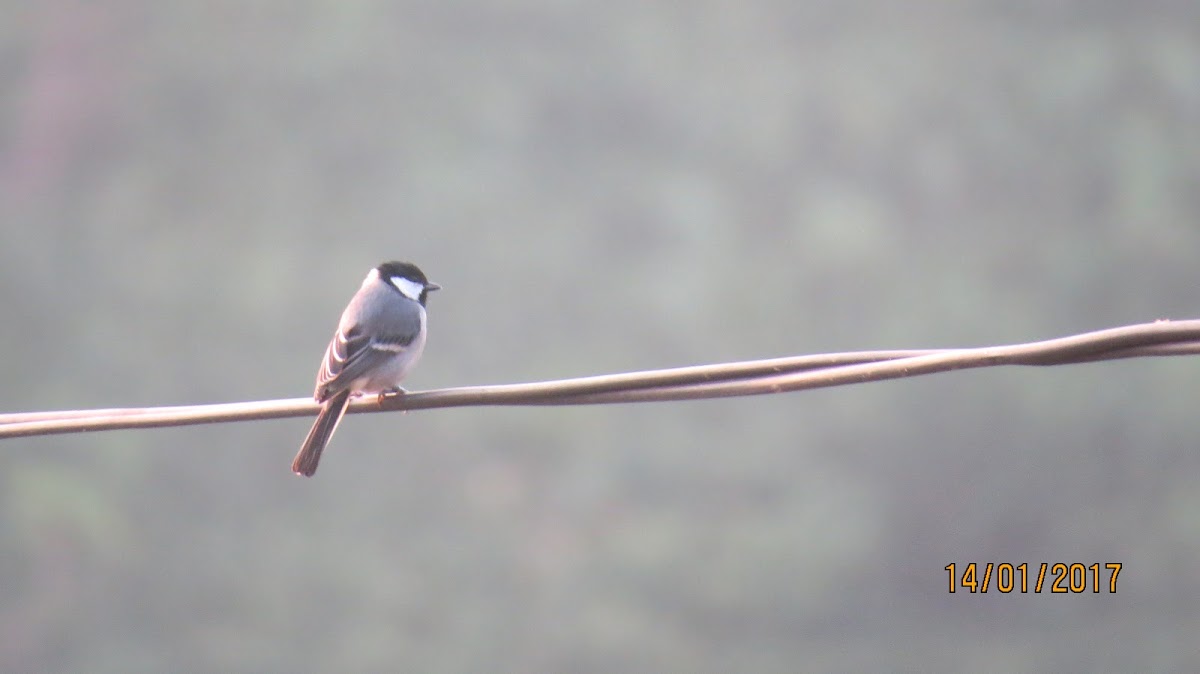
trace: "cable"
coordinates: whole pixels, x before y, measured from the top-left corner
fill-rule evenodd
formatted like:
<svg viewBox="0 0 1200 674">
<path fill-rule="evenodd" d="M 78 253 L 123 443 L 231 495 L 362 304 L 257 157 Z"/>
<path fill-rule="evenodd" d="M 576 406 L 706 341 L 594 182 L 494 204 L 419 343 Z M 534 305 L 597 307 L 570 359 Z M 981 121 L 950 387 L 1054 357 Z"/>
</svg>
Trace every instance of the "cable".
<svg viewBox="0 0 1200 674">
<path fill-rule="evenodd" d="M 954 370 L 1005 365 L 1051 366 L 1140 357 L 1191 355 L 1200 354 L 1200 320 L 1168 321 L 1164 320 L 1021 344 L 959 349 L 867 351 L 811 355 L 586 377 L 534 383 L 450 388 L 385 397 L 368 396 L 352 402 L 347 413 L 376 412 L 473 406 L 570 405 L 669 401 L 770 394 L 901 378 Z M 105 430 L 162 427 L 308 416 L 314 415 L 320 406 L 308 398 L 192 406 L 15 413 L 0 415 L 0 439 Z"/>
</svg>

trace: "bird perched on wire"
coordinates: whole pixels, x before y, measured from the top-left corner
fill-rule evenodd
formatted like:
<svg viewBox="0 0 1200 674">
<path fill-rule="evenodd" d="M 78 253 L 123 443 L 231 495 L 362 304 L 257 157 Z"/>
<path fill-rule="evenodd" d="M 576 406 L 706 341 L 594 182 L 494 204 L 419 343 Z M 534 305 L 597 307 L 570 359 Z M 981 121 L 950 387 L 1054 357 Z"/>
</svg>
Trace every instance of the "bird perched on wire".
<svg viewBox="0 0 1200 674">
<path fill-rule="evenodd" d="M 311 477 L 316 471 L 322 452 L 343 416 L 352 395 L 401 392 L 400 384 L 420 357 L 426 341 L 427 325 L 426 303 L 429 292 L 440 289 L 438 284 L 430 282 L 419 268 L 410 262 L 384 262 L 370 271 L 342 314 L 337 331 L 328 347 L 318 374 L 314 397 L 323 407 L 293 462 L 292 469 L 295 474 Z"/>
</svg>

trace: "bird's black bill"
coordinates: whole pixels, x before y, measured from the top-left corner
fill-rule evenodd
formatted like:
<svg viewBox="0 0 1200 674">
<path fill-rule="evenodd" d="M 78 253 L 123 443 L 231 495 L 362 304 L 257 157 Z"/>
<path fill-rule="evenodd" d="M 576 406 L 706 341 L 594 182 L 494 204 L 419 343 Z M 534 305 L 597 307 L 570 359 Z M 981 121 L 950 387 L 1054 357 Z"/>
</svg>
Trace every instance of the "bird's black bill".
<svg viewBox="0 0 1200 674">
<path fill-rule="evenodd" d="M 316 472 L 322 452 L 343 417 L 350 398 L 349 390 L 338 393 L 325 402 L 292 465 L 292 470 L 295 474 L 310 477 Z"/>
</svg>

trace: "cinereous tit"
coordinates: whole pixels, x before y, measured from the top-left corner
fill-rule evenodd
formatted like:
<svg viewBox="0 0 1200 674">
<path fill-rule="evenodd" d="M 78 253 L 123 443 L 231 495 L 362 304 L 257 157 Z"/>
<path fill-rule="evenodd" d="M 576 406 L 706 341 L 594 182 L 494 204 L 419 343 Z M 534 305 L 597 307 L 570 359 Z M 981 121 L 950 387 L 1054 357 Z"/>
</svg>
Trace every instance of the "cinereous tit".
<svg viewBox="0 0 1200 674">
<path fill-rule="evenodd" d="M 430 282 L 419 268 L 409 262 L 384 262 L 370 271 L 342 314 L 337 331 L 329 345 L 317 377 L 314 399 L 323 405 L 292 466 L 293 473 L 310 477 L 316 472 L 322 451 L 340 422 L 352 395 L 399 392 L 399 385 L 420 357 L 426 341 L 427 329 L 426 301 L 429 292 L 440 289 L 438 284 Z"/>
</svg>

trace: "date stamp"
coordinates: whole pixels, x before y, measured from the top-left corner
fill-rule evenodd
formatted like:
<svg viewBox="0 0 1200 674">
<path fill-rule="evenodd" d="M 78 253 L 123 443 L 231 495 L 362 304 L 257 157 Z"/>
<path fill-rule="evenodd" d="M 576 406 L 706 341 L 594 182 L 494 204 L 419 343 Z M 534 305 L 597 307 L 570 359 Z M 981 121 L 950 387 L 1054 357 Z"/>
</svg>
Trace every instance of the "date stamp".
<svg viewBox="0 0 1200 674">
<path fill-rule="evenodd" d="M 986 563 L 969 562 L 961 566 L 951 562 L 943 569 L 948 573 L 949 593 L 956 593 L 959 589 L 975 593 L 985 593 L 992 589 L 1005 594 L 1016 591 L 1022 593 L 1080 594 L 1087 592 L 1116 594 L 1118 576 L 1122 568 L 1122 563 L 1095 563 L 1088 565 L 1081 563 L 1045 563 L 1036 564 Z"/>
</svg>

